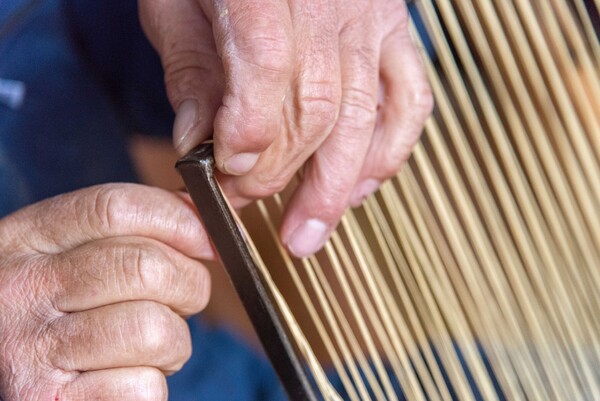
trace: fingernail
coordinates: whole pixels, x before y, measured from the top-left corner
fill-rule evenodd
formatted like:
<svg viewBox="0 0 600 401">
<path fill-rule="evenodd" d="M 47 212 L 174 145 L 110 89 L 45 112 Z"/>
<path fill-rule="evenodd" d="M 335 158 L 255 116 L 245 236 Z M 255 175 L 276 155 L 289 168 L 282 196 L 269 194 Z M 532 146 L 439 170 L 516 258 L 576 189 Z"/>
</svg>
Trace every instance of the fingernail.
<svg viewBox="0 0 600 401">
<path fill-rule="evenodd" d="M 287 245 L 292 254 L 298 257 L 305 257 L 313 254 L 323 247 L 329 236 L 329 230 L 327 225 L 323 222 L 317 219 L 309 219 L 292 233 L 288 242 Z"/>
<path fill-rule="evenodd" d="M 178 152 L 181 154 L 187 153 L 194 145 L 191 141 L 192 137 L 190 133 L 197 122 L 198 116 L 198 102 L 193 99 L 185 99 L 180 105 L 177 111 L 174 123 L 173 132 L 173 139 L 174 145 Z"/>
<path fill-rule="evenodd" d="M 248 172 L 253 168 L 257 161 L 260 155 L 259 153 L 240 153 L 232 156 L 224 162 L 223 167 L 224 172 L 231 175 L 242 175 Z"/>
<path fill-rule="evenodd" d="M 373 179 L 367 179 L 356 185 L 350 198 L 350 204 L 352 207 L 356 207 L 360 206 L 365 199 L 379 188 L 380 184 L 379 180 Z"/>
</svg>

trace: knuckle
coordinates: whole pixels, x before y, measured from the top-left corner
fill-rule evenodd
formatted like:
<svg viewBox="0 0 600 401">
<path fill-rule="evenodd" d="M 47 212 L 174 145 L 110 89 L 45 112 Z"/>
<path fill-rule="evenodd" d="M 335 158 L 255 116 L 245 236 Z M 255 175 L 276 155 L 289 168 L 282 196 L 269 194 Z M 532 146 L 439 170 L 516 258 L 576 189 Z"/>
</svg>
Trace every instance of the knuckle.
<svg viewBox="0 0 600 401">
<path fill-rule="evenodd" d="M 153 354 L 160 354 L 168 344 L 175 339 L 176 335 L 172 326 L 172 318 L 166 306 L 151 302 L 143 302 L 137 311 L 135 323 L 137 331 L 144 349 Z"/>
<path fill-rule="evenodd" d="M 372 129 L 376 123 L 377 102 L 373 94 L 361 88 L 356 87 L 353 87 L 345 89 L 342 107 L 340 113 L 340 122 L 344 121 L 349 125 L 345 128 L 366 129 Z"/>
<path fill-rule="evenodd" d="M 181 312 L 189 314 L 197 313 L 206 307 L 210 297 L 210 275 L 205 267 L 196 263 L 189 263 L 182 261 L 177 262 L 169 256 L 168 251 L 158 244 L 149 243 L 146 241 L 134 241 L 123 248 L 122 279 L 117 281 L 130 288 L 121 288 L 121 292 L 130 292 L 131 288 L 137 288 L 147 298 L 166 299 L 180 306 Z"/>
<path fill-rule="evenodd" d="M 254 66 L 266 73 L 272 73 L 276 75 L 287 75 L 291 72 L 293 56 L 292 49 L 288 39 L 288 33 L 282 24 L 274 21 L 267 16 L 264 21 L 253 21 L 253 25 L 246 27 L 243 35 L 239 35 L 237 44 L 240 58 L 245 62 Z M 260 8 L 260 1 L 255 6 Z"/>
<path fill-rule="evenodd" d="M 378 78 L 379 64 L 379 55 L 377 47 L 374 44 L 364 43 L 352 47 L 348 50 L 350 53 L 350 61 L 357 77 L 361 77 L 364 82 L 369 82 L 372 84 L 376 83 Z"/>
<path fill-rule="evenodd" d="M 110 232 L 114 228 L 127 212 L 129 206 L 131 206 L 126 195 L 126 192 L 122 186 L 116 185 L 100 185 L 92 189 L 90 204 L 86 204 L 79 206 L 88 210 L 83 210 L 77 215 L 82 215 L 87 218 L 82 219 L 87 222 L 91 227 L 101 227 Z"/>
<path fill-rule="evenodd" d="M 329 131 L 333 128 L 339 111 L 340 101 L 341 96 L 339 87 L 335 84 L 330 82 L 318 82 L 304 85 L 301 85 L 300 94 L 298 100 L 298 117 L 296 123 L 301 132 L 313 133 L 320 135 Z"/>
<path fill-rule="evenodd" d="M 286 75 L 290 73 L 291 69 L 291 55 L 287 43 L 283 42 L 280 38 L 275 38 L 266 36 L 256 36 L 248 49 L 250 54 L 245 61 L 257 67 L 261 70 L 279 75 Z"/>
<path fill-rule="evenodd" d="M 158 294 L 166 292 L 170 290 L 172 281 L 172 276 L 171 269 L 172 265 L 165 251 L 146 242 L 139 241 L 119 247 L 118 253 L 119 263 L 123 277 L 122 283 L 128 287 L 139 288 L 142 292 L 150 294 Z M 123 287 L 120 291 L 126 291 Z"/>
<path fill-rule="evenodd" d="M 184 330 L 185 323 L 179 318 L 166 306 L 152 302 L 144 302 L 136 317 L 136 328 L 139 334 L 141 346 L 145 352 L 152 356 L 156 366 L 169 371 L 174 371 L 179 370 L 191 355 L 191 348 L 189 336 Z"/>
</svg>

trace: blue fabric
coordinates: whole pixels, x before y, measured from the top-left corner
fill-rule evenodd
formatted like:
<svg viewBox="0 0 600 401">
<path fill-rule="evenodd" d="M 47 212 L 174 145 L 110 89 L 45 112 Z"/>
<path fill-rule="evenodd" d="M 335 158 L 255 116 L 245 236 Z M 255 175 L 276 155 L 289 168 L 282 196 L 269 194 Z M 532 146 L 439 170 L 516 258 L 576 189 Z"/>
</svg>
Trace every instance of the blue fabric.
<svg viewBox="0 0 600 401">
<path fill-rule="evenodd" d="M 223 401 L 275 401 L 287 399 L 271 367 L 267 361 L 226 330 L 221 328 L 210 328 L 195 319 L 189 321 L 192 340 L 194 347 L 193 356 L 180 372 L 168 378 L 170 394 L 169 401 L 193 401 L 200 400 Z"/>
<path fill-rule="evenodd" d="M 24 82 L 27 92 L 22 106 L 16 110 L 0 104 L 0 186 L 2 190 L 2 200 L 0 204 L 0 216 L 24 205 L 56 194 L 99 183 L 115 181 L 131 181 L 135 179 L 127 153 L 125 128 L 118 120 L 113 106 L 107 97 L 105 89 L 87 72 L 85 65 L 73 49 L 60 3 L 56 1 L 45 1 L 15 25 L 9 34 L 0 41 L 0 78 Z M 2 11 L 17 8 L 23 1 L 3 0 Z M 9 19 L 10 15 L 0 15 L 0 22 Z"/>
<path fill-rule="evenodd" d="M 65 11 L 70 24 L 71 36 L 79 54 L 91 71 L 107 90 L 122 123 L 130 131 L 159 136 L 170 136 L 174 118 L 174 114 L 167 98 L 164 86 L 162 66 L 158 57 L 147 40 L 138 22 L 137 2 L 129 0 L 75 1 L 65 0 Z"/>
</svg>

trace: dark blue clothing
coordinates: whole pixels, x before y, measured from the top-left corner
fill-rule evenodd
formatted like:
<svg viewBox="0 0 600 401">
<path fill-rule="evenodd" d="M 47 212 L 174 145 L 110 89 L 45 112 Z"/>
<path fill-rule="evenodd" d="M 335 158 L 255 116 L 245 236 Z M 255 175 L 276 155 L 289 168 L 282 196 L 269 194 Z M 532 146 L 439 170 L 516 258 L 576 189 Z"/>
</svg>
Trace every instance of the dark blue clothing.
<svg viewBox="0 0 600 401">
<path fill-rule="evenodd" d="M 0 200 L 0 215 L 44 198 L 94 184 L 115 181 L 134 181 L 135 177 L 127 154 L 126 141 L 127 129 L 119 120 L 105 88 L 87 69 L 85 63 L 74 50 L 74 45 L 69 39 L 68 24 L 57 0 L 44 1 L 25 15 L 17 13 L 26 1 L 1 0 L 0 23 L 13 27 L 0 38 L 0 78 L 20 81 L 25 84 L 26 93 L 22 106 L 16 110 L 0 104 L 0 186 L 2 193 Z"/>
<path fill-rule="evenodd" d="M 287 400 L 285 394 L 268 362 L 257 354 L 225 329 L 210 328 L 195 319 L 189 321 L 193 347 L 193 356 L 180 372 L 168 378 L 170 401 L 220 400 L 241 401 L 266 401 Z"/>
</svg>

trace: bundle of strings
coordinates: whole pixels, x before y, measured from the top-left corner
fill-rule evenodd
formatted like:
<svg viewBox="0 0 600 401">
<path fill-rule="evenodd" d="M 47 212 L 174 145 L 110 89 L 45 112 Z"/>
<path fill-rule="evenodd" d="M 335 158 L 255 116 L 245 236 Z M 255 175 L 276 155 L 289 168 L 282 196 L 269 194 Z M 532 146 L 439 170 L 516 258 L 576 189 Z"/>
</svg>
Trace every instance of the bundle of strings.
<svg viewBox="0 0 600 401">
<path fill-rule="evenodd" d="M 280 220 L 285 193 L 255 204 L 260 220 L 247 224 L 256 242 L 256 253 L 262 255 L 261 269 L 318 390 L 323 399 L 440 401 L 459 400 L 600 400 L 600 47 L 594 22 L 600 2 L 577 0 L 420 0 L 416 2 L 434 48 L 433 57 L 423 59 L 436 100 L 436 113 L 426 124 L 424 136 L 407 165 L 360 208 L 348 212 L 321 254 L 302 260 L 291 260 L 277 239 L 275 228 Z M 335 376 L 341 389 L 337 393 L 329 380 Z M 265 226 L 272 235 L 264 240 Z"/>
</svg>

